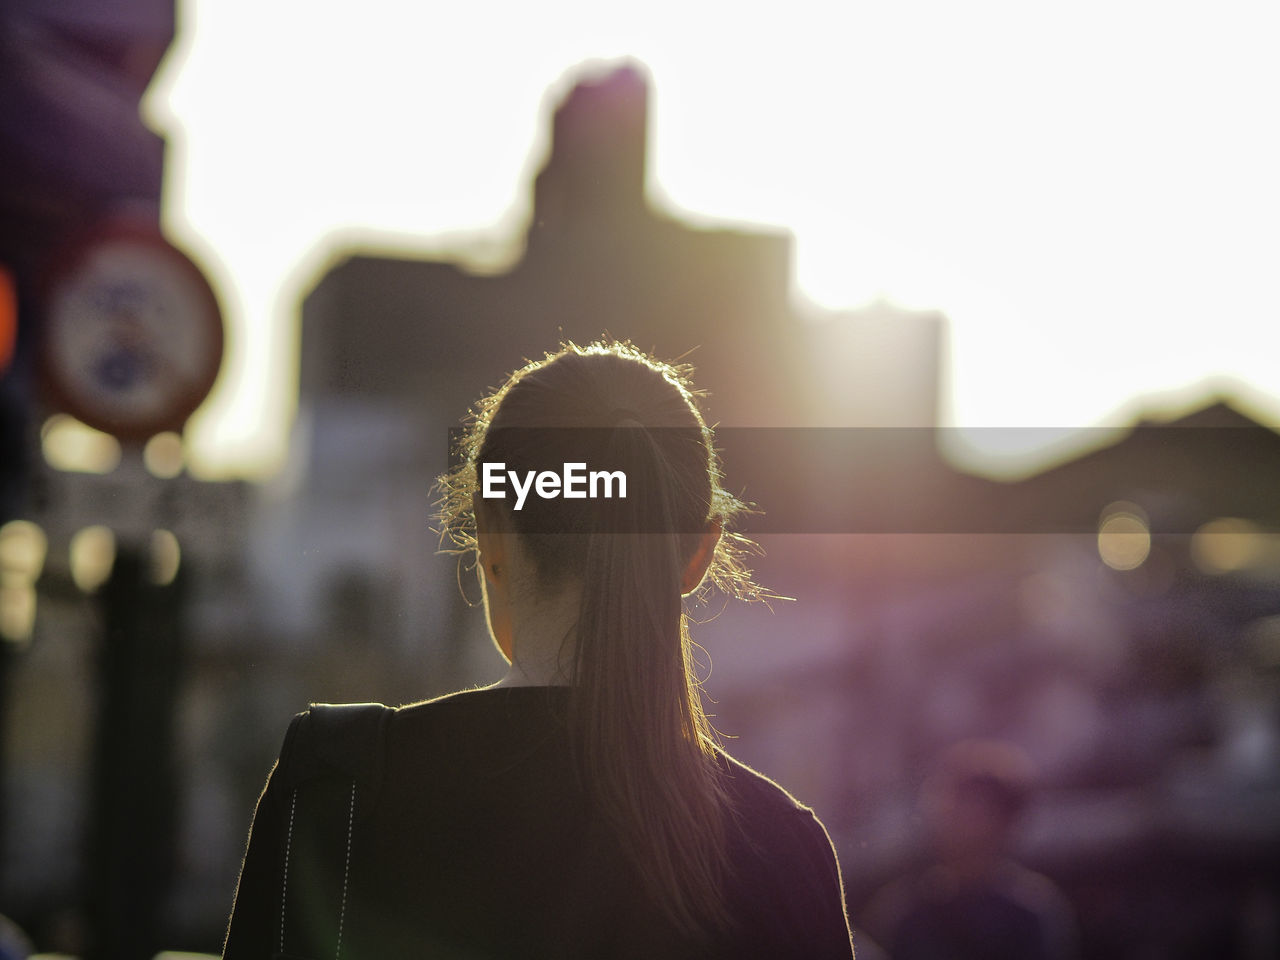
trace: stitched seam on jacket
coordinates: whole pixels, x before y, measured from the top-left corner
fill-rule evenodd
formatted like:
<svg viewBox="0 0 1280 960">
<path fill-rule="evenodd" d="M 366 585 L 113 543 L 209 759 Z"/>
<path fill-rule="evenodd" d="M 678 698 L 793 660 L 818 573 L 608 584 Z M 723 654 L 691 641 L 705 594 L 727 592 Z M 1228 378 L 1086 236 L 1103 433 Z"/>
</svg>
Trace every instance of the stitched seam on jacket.
<svg viewBox="0 0 1280 960">
<path fill-rule="evenodd" d="M 291 794 L 289 823 L 287 832 L 283 872 L 280 907 L 279 951 L 284 954 L 285 913 L 287 901 L 287 886 L 293 824 L 296 801 L 297 787 L 295 786 Z"/>
<path fill-rule="evenodd" d="M 353 779 L 351 789 L 346 856 L 344 867 L 343 885 L 335 954 L 335 960 L 340 960 L 341 952 L 341 944 L 346 905 L 354 819 L 354 809 L 356 789 L 356 783 Z"/>
</svg>

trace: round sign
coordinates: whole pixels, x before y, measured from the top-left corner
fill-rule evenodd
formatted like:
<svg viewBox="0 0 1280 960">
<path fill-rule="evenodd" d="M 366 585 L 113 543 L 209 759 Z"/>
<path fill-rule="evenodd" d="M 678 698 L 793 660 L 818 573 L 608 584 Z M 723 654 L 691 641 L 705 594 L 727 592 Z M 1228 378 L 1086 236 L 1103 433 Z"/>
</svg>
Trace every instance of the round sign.
<svg viewBox="0 0 1280 960">
<path fill-rule="evenodd" d="M 43 335 L 43 372 L 54 405 L 85 423 L 125 441 L 143 441 L 161 431 L 179 430 L 207 395 L 216 379 L 223 353 L 223 327 L 216 299 L 200 268 L 163 238 L 156 224 L 114 220 L 99 227 L 67 248 L 58 260 L 48 281 Z"/>
</svg>

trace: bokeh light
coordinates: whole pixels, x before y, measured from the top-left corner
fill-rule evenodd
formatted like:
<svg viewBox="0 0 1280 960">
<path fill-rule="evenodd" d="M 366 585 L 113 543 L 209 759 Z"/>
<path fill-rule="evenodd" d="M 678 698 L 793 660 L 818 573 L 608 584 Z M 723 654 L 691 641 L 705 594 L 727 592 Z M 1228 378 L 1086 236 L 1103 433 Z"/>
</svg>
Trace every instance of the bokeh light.
<svg viewBox="0 0 1280 960">
<path fill-rule="evenodd" d="M 100 524 L 84 528 L 72 536 L 70 543 L 70 571 L 74 582 L 83 592 L 90 593 L 96 591 L 111 575 L 116 553 L 116 543 L 114 533 L 107 527 Z"/>
<path fill-rule="evenodd" d="M 150 540 L 150 579 L 153 584 L 164 586 L 172 583 L 178 572 L 181 559 L 181 550 L 177 538 L 170 530 L 158 529 L 152 533 Z"/>
<path fill-rule="evenodd" d="M 1266 549 L 1266 539 L 1258 527 L 1247 520 L 1236 518 L 1218 518 L 1201 526 L 1192 537 L 1191 546 L 1192 559 L 1201 571 L 1213 575 L 1221 575 L 1245 570 L 1261 562 Z"/>
<path fill-rule="evenodd" d="M 152 475 L 162 479 L 170 479 L 179 475 L 182 471 L 184 464 L 184 452 L 182 436 L 174 432 L 163 432 L 150 438 L 143 449 L 143 459 L 145 467 Z"/>
<path fill-rule="evenodd" d="M 19 577 L 32 583 L 39 578 L 47 551 L 47 536 L 37 524 L 24 520 L 13 520 L 0 527 L 0 574 Z"/>
<path fill-rule="evenodd" d="M 1098 552 L 1101 559 L 1108 567 L 1118 571 L 1134 570 L 1145 562 L 1150 553 L 1151 540 L 1147 517 L 1144 511 L 1136 505 L 1126 501 L 1117 501 L 1106 508 L 1102 514 L 1097 537 Z"/>
<path fill-rule="evenodd" d="M 103 474 L 111 473 L 119 464 L 121 457 L 120 443 L 110 435 L 95 429 L 66 414 L 56 414 L 44 422 L 41 430 L 43 455 L 47 463 L 55 469 L 64 471 Z"/>
<path fill-rule="evenodd" d="M 7 642 L 22 645 L 30 641 L 34 627 L 37 604 L 35 585 L 40 576 L 47 550 L 47 537 L 39 525 L 23 520 L 15 520 L 0 526 L 0 638 Z"/>
<path fill-rule="evenodd" d="M 37 602 L 36 592 L 33 584 L 24 581 L 16 583 L 0 582 L 0 638 L 6 642 L 22 645 L 30 640 L 34 626 Z"/>
</svg>

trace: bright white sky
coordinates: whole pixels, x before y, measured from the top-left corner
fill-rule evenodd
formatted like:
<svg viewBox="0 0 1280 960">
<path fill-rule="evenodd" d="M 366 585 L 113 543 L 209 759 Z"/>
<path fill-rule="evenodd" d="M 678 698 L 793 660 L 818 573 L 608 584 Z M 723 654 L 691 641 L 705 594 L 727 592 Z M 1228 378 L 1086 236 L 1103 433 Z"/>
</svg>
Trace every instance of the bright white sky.
<svg viewBox="0 0 1280 960">
<path fill-rule="evenodd" d="M 220 386 L 190 428 L 200 472 L 263 474 L 280 462 L 293 409 L 297 302 L 339 243 L 447 251 L 464 240 L 498 250 L 522 229 L 529 180 L 541 159 L 548 90 L 565 91 L 569 69 L 588 59 L 634 56 L 652 73 L 650 178 L 653 200 L 702 222 L 765 223 L 795 232 L 798 294 L 828 307 L 853 307 L 880 295 L 908 306 L 942 310 L 952 322 L 945 418 L 965 426 L 1081 426 L 1119 419 L 1140 395 L 1175 393 L 1217 377 L 1237 380 L 1262 416 L 1280 424 L 1280 138 L 1276 132 L 1280 14 L 1271 2 L 851 2 L 720 2 L 649 0 L 630 9 L 596 0 L 469 4 L 387 0 L 187 0 L 179 3 L 181 33 L 144 106 L 151 123 L 170 137 L 165 223 L 172 237 L 200 259 L 223 300 L 229 352 Z"/>
</svg>

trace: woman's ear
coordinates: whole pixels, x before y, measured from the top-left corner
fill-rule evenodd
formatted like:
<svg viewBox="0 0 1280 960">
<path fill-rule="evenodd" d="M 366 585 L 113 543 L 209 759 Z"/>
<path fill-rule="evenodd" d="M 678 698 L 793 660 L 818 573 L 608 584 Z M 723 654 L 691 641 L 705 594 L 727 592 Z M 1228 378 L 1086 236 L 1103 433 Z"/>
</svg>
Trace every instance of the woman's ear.
<svg viewBox="0 0 1280 960">
<path fill-rule="evenodd" d="M 506 540 L 491 511 L 480 503 L 479 498 L 473 498 L 473 507 L 476 520 L 476 534 L 480 565 L 486 577 L 495 584 L 499 582 L 507 567 L 506 548 Z"/>
<path fill-rule="evenodd" d="M 701 535 L 698 546 L 688 563 L 683 574 L 681 586 L 682 595 L 687 595 L 695 591 L 701 583 L 714 557 L 722 531 L 720 520 L 716 519 L 711 521 L 706 531 Z"/>
</svg>

